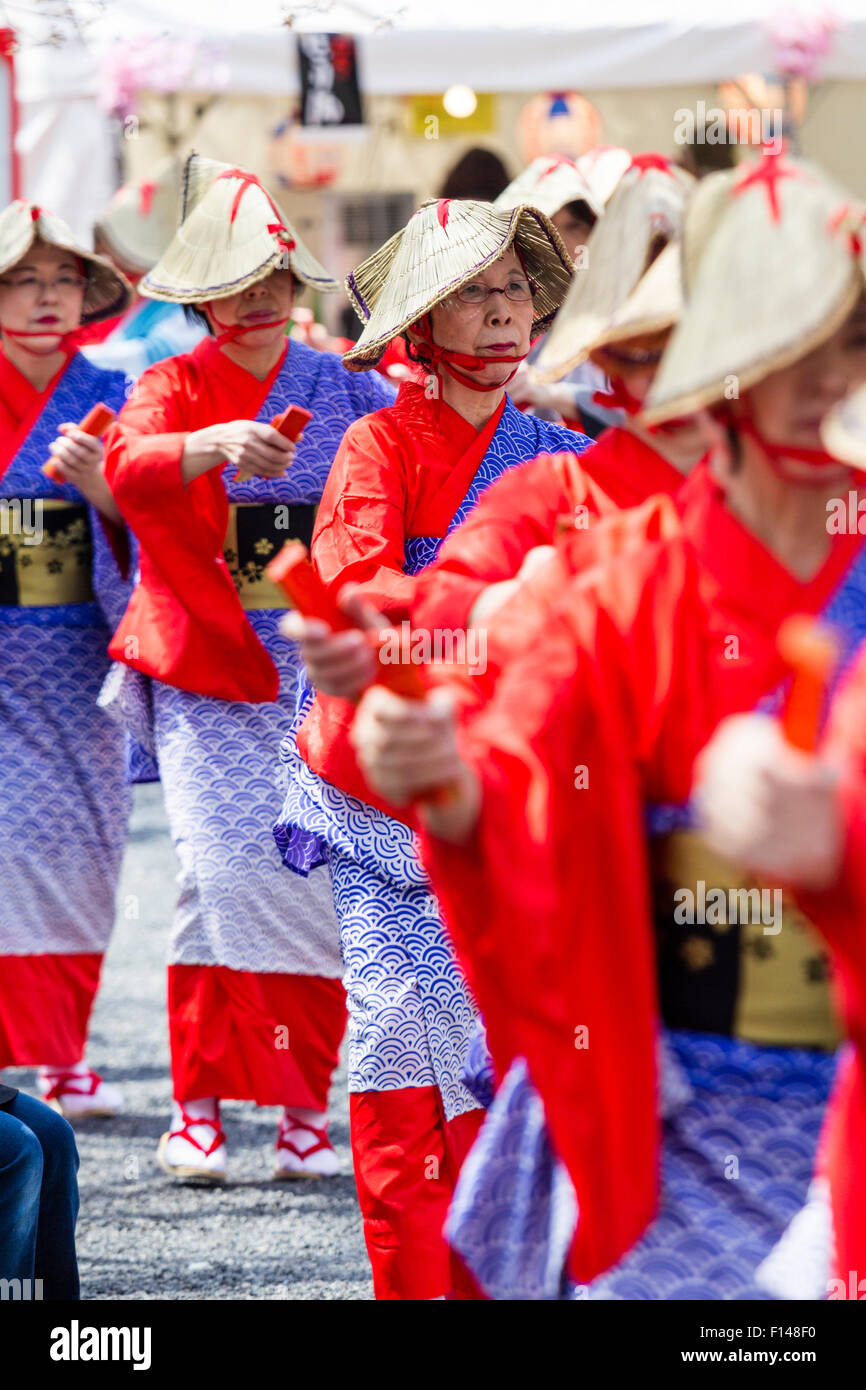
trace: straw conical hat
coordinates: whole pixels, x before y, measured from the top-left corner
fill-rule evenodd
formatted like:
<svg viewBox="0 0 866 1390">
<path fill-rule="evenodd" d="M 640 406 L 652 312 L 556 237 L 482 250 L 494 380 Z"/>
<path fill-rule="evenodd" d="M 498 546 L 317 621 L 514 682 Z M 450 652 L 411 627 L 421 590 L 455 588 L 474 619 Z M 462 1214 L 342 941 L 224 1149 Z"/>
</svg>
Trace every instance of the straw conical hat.
<svg viewBox="0 0 866 1390">
<path fill-rule="evenodd" d="M 604 213 L 604 203 L 594 192 L 573 161 L 563 157 L 543 156 L 536 159 L 515 178 L 494 201 L 493 206 L 498 209 L 508 209 L 522 205 L 531 205 L 550 217 L 571 202 L 583 201 L 596 219 Z"/>
<path fill-rule="evenodd" d="M 180 303 L 195 303 L 227 297 L 239 292 L 287 264 L 295 276 L 305 284 L 324 291 L 338 291 L 340 287 L 313 256 L 255 175 L 192 153 L 187 161 L 183 179 L 182 221 L 164 254 L 139 284 L 140 292 L 150 298 Z"/>
<path fill-rule="evenodd" d="M 343 363 L 351 370 L 366 370 L 377 365 L 388 343 L 497 259 L 514 243 L 520 250 L 528 275 L 536 285 L 534 332 L 543 331 L 563 299 L 571 279 L 573 262 L 550 220 L 534 208 L 523 206 L 504 211 L 477 200 L 437 200 L 426 203 L 413 214 L 407 225 L 347 277 L 346 286 L 365 327 L 355 347 L 343 356 Z"/>
<path fill-rule="evenodd" d="M 578 265 L 573 282 L 535 364 L 536 380 L 558 380 L 600 347 L 635 335 L 665 328 L 676 322 L 681 306 L 678 254 L 662 257 L 658 252 L 681 234 L 686 202 L 695 184 L 691 176 L 675 167 L 638 166 L 623 176 L 605 211 L 586 244 L 586 266 Z"/>
<path fill-rule="evenodd" d="M 738 394 L 818 347 L 843 322 L 863 289 L 863 273 L 856 257 L 859 244 L 845 221 L 849 204 L 843 191 L 815 167 L 787 155 L 765 152 L 760 159 L 702 179 L 688 209 L 683 239 L 685 306 L 648 396 L 644 417 L 649 423 L 687 414 L 728 398 L 734 385 Z"/>
<path fill-rule="evenodd" d="M 32 203 L 17 199 L 0 213 L 0 274 L 6 273 L 22 259 L 35 240 L 70 251 L 83 262 L 88 281 L 82 308 L 81 323 L 85 325 L 120 314 L 130 302 L 132 291 L 128 281 L 105 259 L 86 249 L 77 242 L 71 230 L 63 220 Z"/>
<path fill-rule="evenodd" d="M 866 386 L 850 395 L 836 406 L 825 418 L 821 431 L 824 444 L 828 452 L 840 460 L 862 470 L 866 468 Z"/>
<path fill-rule="evenodd" d="M 114 195 L 95 225 L 95 232 L 105 243 L 113 256 L 132 271 L 142 273 L 152 268 L 168 246 L 174 234 L 179 220 L 182 166 L 179 160 L 172 156 L 160 162 L 149 178 L 137 183 L 123 185 Z"/>
<path fill-rule="evenodd" d="M 586 152 L 576 160 L 576 167 L 592 190 L 595 197 L 603 206 L 609 201 L 620 180 L 632 163 L 632 153 L 623 147 L 609 146 L 598 146 Z"/>
</svg>

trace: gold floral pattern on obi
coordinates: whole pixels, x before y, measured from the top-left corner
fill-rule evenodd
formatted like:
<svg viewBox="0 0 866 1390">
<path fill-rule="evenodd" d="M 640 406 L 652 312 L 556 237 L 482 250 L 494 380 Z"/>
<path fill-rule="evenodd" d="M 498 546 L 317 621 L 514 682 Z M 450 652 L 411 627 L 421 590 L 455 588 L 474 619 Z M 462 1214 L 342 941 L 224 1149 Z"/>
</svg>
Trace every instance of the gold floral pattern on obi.
<svg viewBox="0 0 866 1390">
<path fill-rule="evenodd" d="M 288 539 L 300 539 L 309 546 L 317 508 L 312 505 L 296 505 L 265 503 L 232 503 L 229 508 L 229 518 L 223 553 L 242 605 L 246 610 L 269 609 L 286 609 L 291 606 L 282 590 L 266 577 L 266 567 Z"/>
<path fill-rule="evenodd" d="M 0 498 L 0 606 L 61 606 L 95 601 L 92 581 L 93 546 L 89 515 L 85 504 L 52 499 Z"/>
</svg>

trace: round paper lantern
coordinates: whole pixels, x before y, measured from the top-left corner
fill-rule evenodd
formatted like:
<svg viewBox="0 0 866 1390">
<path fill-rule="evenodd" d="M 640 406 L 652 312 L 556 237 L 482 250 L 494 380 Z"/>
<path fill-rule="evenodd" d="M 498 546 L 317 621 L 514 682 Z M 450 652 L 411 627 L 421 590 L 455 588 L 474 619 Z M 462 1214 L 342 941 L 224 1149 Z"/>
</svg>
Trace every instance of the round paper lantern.
<svg viewBox="0 0 866 1390">
<path fill-rule="evenodd" d="M 518 140 L 524 164 L 528 164 L 541 155 L 562 155 L 575 159 L 600 142 L 602 128 L 601 116 L 593 104 L 576 92 L 544 94 L 534 98 L 524 106 L 518 119 Z"/>
<path fill-rule="evenodd" d="M 343 166 L 343 149 L 337 140 L 328 138 L 327 133 L 314 132 L 307 137 L 304 127 L 296 120 L 289 118 L 278 124 L 271 132 L 268 150 L 269 171 L 285 187 L 314 188 L 327 186 L 337 178 Z"/>
</svg>

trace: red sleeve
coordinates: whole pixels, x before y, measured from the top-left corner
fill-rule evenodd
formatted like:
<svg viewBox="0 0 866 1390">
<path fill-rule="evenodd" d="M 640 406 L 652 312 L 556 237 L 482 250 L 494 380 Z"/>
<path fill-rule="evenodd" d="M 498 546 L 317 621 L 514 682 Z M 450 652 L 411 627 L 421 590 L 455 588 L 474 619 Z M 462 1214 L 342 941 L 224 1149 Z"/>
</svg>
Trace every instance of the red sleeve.
<svg viewBox="0 0 866 1390">
<path fill-rule="evenodd" d="M 819 1164 L 831 1181 L 836 1271 L 847 1285 L 850 1269 L 862 1269 L 866 1254 L 866 655 L 861 657 L 833 703 L 824 749 L 825 756 L 840 768 L 842 804 L 846 822 L 845 856 L 839 882 L 830 893 L 797 892 L 798 902 L 812 923 L 821 931 L 833 951 L 834 976 L 845 1024 L 855 1049 L 841 1068 L 827 1114 Z"/>
<path fill-rule="evenodd" d="M 113 657 L 180 688 L 227 700 L 270 701 L 276 698 L 280 683 L 277 669 L 246 618 L 221 552 L 228 520 L 228 502 L 218 466 L 184 487 L 180 460 L 188 430 L 200 426 L 193 420 L 186 359 L 169 359 L 145 372 L 106 438 L 105 473 L 122 515 L 141 542 L 141 579 L 108 649 Z"/>
<path fill-rule="evenodd" d="M 808 916 L 823 933 L 836 953 L 841 966 L 842 984 L 848 1027 L 858 1033 L 866 1056 L 866 657 L 861 657 L 839 690 L 832 706 L 822 752 L 839 769 L 841 798 L 845 827 L 844 859 L 838 882 L 830 892 L 821 893 L 797 892 L 798 900 Z"/>
<path fill-rule="evenodd" d="M 619 1258 L 650 1221 L 656 1202 L 655 963 L 643 818 L 642 758 L 653 744 L 674 680 L 673 653 L 693 648 L 694 588 L 675 567 L 661 575 L 651 553 L 643 564 L 618 572 L 604 599 L 584 577 L 575 579 L 525 654 L 505 671 L 492 703 L 465 728 L 463 748 L 481 780 L 484 802 L 473 842 L 456 848 L 424 833 L 422 854 L 485 1021 L 498 1070 L 523 1055 L 544 1102 L 554 1144 L 573 1177 L 580 1213 L 572 1267 L 578 1279 L 589 1279 Z M 645 678 L 658 665 L 668 680 Z M 665 648 L 657 664 L 655 647 Z"/>
<path fill-rule="evenodd" d="M 335 596 L 349 582 L 359 585 L 364 598 L 394 622 L 407 617 L 415 580 L 402 572 L 405 561 L 405 519 L 409 501 L 405 462 L 398 438 L 384 410 L 365 417 L 349 425 L 331 468 L 320 505 L 312 545 L 312 559 L 322 579 Z"/>
<path fill-rule="evenodd" d="M 186 488 L 181 475 L 181 459 L 188 434 L 199 425 L 191 421 L 182 359 L 168 359 L 145 372 L 136 384 L 116 423 L 110 427 L 105 436 L 105 473 L 118 507 L 148 550 L 162 543 L 166 523 L 175 528 L 180 524 L 187 528 L 187 539 L 217 553 L 222 543 L 227 518 L 225 494 L 218 467 L 198 477 Z M 154 498 L 160 498 L 160 507 L 154 507 Z"/>
<path fill-rule="evenodd" d="M 434 564 L 418 577 L 412 613 L 413 624 L 423 629 L 467 626 L 471 609 L 482 591 L 490 584 L 515 577 L 527 552 L 537 545 L 551 543 L 556 515 L 566 508 L 561 480 L 552 470 L 549 454 L 509 470 L 489 488 L 466 520 L 447 537 Z"/>
<path fill-rule="evenodd" d="M 531 548 L 554 543 L 557 519 L 562 515 L 573 516 L 577 506 L 583 506 L 590 518 L 614 506 L 584 475 L 578 455 L 543 455 L 507 472 L 488 489 L 467 519 L 446 539 L 434 564 L 418 576 L 412 614 L 413 625 L 428 630 L 467 626 L 471 610 L 482 591 L 491 584 L 514 578 Z"/>
</svg>

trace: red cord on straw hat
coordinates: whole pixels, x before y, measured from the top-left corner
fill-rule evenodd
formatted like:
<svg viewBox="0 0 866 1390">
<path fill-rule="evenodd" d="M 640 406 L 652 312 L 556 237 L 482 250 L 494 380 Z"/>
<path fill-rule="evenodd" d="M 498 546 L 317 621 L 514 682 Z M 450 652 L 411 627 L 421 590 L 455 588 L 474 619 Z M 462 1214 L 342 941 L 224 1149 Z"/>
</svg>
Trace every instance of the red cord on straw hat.
<svg viewBox="0 0 866 1390">
<path fill-rule="evenodd" d="M 742 176 L 738 178 L 731 191 L 732 197 L 740 194 L 748 188 L 762 183 L 766 186 L 772 221 L 779 221 L 781 214 L 778 198 L 777 184 L 784 177 L 801 177 L 801 171 L 790 165 L 783 164 L 782 160 L 787 151 L 787 142 L 781 141 L 777 148 L 766 143 L 761 146 L 761 156 L 759 162 L 750 168 L 745 168 Z"/>
<path fill-rule="evenodd" d="M 860 257 L 863 251 L 863 228 L 866 223 L 866 207 L 847 202 L 840 205 L 828 219 L 827 230 L 831 237 L 837 236 L 842 232 L 846 232 L 849 239 L 849 249 L 852 257 Z"/>
<path fill-rule="evenodd" d="M 281 223 L 271 223 L 267 225 L 267 231 L 275 236 L 284 246 L 286 251 L 290 252 L 296 250 L 297 242 L 286 227 Z"/>
<path fill-rule="evenodd" d="M 658 153 L 646 153 L 633 156 L 626 172 L 636 168 L 639 172 L 639 177 L 642 178 L 647 171 L 651 169 L 660 171 L 674 177 L 673 169 L 670 159 Z"/>
<path fill-rule="evenodd" d="M 539 182 L 550 175 L 563 166 L 576 171 L 577 166 L 574 160 L 569 157 L 560 154 L 550 157 L 547 168 L 540 174 L 538 180 Z"/>
<path fill-rule="evenodd" d="M 241 185 L 234 196 L 230 216 L 230 223 L 234 222 L 243 196 L 250 187 L 256 187 L 262 192 L 278 220 L 276 223 L 267 224 L 267 231 L 281 242 L 288 253 L 294 251 L 297 246 L 296 240 L 284 224 L 280 210 L 257 176 L 238 168 L 232 168 L 218 175 L 216 181 L 231 178 L 240 179 Z"/>
<path fill-rule="evenodd" d="M 151 209 L 153 196 L 159 186 L 151 181 L 145 181 L 140 184 L 139 189 L 139 211 L 142 216 L 149 216 Z"/>
<path fill-rule="evenodd" d="M 437 213 L 438 221 L 444 230 L 447 224 L 449 213 L 450 199 L 440 199 L 437 199 Z"/>
<path fill-rule="evenodd" d="M 264 195 L 272 210 L 279 220 L 282 227 L 282 214 L 272 198 L 262 184 L 258 177 L 238 168 L 232 168 L 218 175 L 216 181 L 231 178 L 241 180 L 241 187 L 237 190 L 232 205 L 230 216 L 230 222 L 234 222 L 243 196 L 250 187 L 257 187 Z"/>
</svg>

